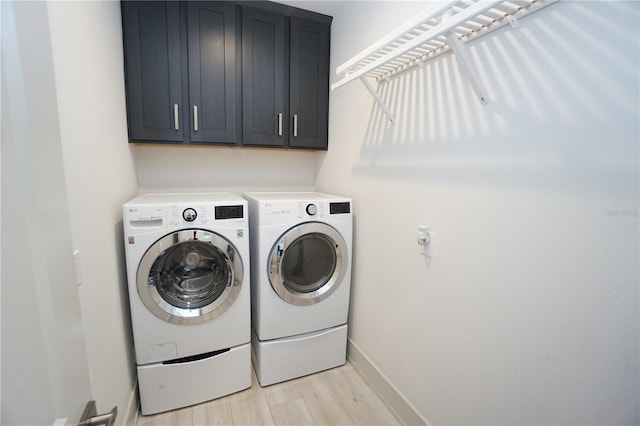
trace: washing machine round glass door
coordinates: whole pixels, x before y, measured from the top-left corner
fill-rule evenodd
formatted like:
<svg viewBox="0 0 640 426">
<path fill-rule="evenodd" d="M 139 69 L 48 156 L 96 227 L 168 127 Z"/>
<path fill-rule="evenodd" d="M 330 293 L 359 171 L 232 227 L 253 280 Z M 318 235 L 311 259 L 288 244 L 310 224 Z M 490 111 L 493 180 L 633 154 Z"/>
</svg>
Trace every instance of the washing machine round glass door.
<svg viewBox="0 0 640 426">
<path fill-rule="evenodd" d="M 274 245 L 269 255 L 268 268 L 269 278 L 273 289 L 283 300 L 296 305 L 309 305 L 317 303 L 325 299 L 335 292 L 343 280 L 347 269 L 348 253 L 346 242 L 336 229 L 326 224 L 317 222 L 311 222 L 298 225 L 285 232 Z"/>
<path fill-rule="evenodd" d="M 243 275 L 242 261 L 232 243 L 220 235 L 204 230 L 193 229 L 179 231 L 169 234 L 155 242 L 144 255 L 138 268 L 137 279 L 138 292 L 145 306 L 157 317 L 170 323 L 181 324 L 197 324 L 216 318 L 230 307 L 240 291 Z"/>
</svg>

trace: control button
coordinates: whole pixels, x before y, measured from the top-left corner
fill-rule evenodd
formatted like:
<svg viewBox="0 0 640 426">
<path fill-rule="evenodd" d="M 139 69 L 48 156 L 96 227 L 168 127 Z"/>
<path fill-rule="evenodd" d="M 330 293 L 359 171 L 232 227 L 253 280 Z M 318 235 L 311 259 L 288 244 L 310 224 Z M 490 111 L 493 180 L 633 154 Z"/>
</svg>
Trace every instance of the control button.
<svg viewBox="0 0 640 426">
<path fill-rule="evenodd" d="M 195 220 L 197 216 L 197 212 L 192 208 L 188 208 L 184 210 L 182 214 L 184 220 L 188 222 L 191 222 Z"/>
<path fill-rule="evenodd" d="M 316 205 L 314 204 L 308 204 L 306 208 L 306 211 L 309 215 L 314 216 L 317 212 L 318 210 Z"/>
</svg>

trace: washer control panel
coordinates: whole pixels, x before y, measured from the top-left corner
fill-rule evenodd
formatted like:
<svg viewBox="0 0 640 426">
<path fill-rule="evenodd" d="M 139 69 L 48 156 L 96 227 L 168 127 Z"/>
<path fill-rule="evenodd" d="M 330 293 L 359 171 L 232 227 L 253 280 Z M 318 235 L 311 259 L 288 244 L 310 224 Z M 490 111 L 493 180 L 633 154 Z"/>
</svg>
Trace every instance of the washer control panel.
<svg viewBox="0 0 640 426">
<path fill-rule="evenodd" d="M 168 206 L 169 226 L 183 226 L 186 224 L 206 224 L 208 221 L 207 206 L 187 205 L 182 205 L 172 205 Z"/>
<path fill-rule="evenodd" d="M 200 225 L 205 225 L 209 223 L 225 221 L 237 223 L 241 223 L 246 221 L 244 210 L 244 205 L 240 204 L 228 205 L 219 205 L 215 206 L 209 205 L 179 205 L 177 204 L 168 206 L 169 226 Z"/>
</svg>

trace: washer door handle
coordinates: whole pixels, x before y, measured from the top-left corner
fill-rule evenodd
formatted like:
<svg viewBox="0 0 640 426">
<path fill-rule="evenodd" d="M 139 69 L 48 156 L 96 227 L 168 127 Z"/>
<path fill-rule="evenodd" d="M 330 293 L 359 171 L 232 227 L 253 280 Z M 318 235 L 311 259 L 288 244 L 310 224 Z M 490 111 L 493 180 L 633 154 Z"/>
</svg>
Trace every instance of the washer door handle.
<svg viewBox="0 0 640 426">
<path fill-rule="evenodd" d="M 271 261 L 271 274 L 274 274 L 279 269 L 282 262 L 281 263 L 284 253 L 284 245 L 283 241 L 279 241 L 276 247 L 276 252 L 275 261 Z"/>
</svg>

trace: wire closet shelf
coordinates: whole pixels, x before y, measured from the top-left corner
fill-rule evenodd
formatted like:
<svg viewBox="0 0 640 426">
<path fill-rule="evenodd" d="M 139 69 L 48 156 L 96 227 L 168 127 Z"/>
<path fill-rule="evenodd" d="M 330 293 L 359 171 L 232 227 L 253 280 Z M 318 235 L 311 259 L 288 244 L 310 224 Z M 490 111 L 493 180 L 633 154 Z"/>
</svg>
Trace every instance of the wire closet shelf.
<svg viewBox="0 0 640 426">
<path fill-rule="evenodd" d="M 444 53 L 451 51 L 455 56 L 461 72 L 469 82 L 483 104 L 488 103 L 489 98 L 476 74 L 466 48 L 466 43 L 506 25 L 517 27 L 518 20 L 559 0 L 453 0 L 436 9 L 430 8 L 399 27 L 356 55 L 335 70 L 339 80 L 330 86 L 334 90 L 356 79 L 361 80 L 392 122 L 393 116 L 373 87 L 371 80 L 382 82 L 415 66 L 421 66 L 426 62 Z"/>
</svg>

